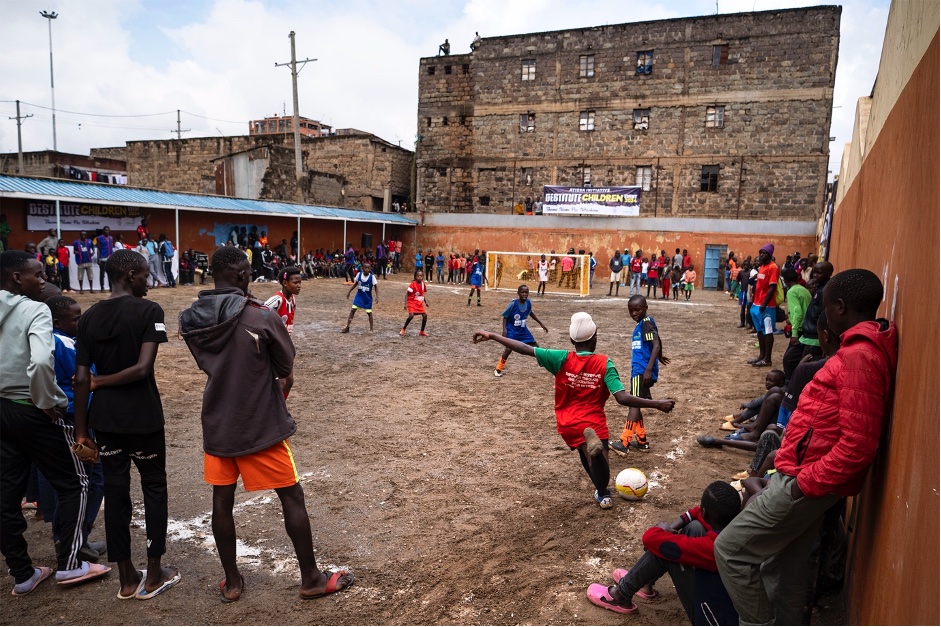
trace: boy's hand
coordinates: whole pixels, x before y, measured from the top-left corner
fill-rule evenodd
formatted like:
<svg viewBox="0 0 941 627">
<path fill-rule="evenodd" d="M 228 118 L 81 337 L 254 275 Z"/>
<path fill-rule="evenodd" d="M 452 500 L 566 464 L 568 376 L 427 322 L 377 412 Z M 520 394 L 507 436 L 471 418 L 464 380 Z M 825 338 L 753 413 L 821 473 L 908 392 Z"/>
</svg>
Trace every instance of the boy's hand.
<svg viewBox="0 0 941 627">
<path fill-rule="evenodd" d="M 672 411 L 675 405 L 675 399 L 666 399 L 659 402 L 658 410 L 665 413 L 668 413 Z"/>
<path fill-rule="evenodd" d="M 548 330 L 546 326 L 545 325 L 541 325 L 541 326 L 545 333 L 548 333 Z"/>
<path fill-rule="evenodd" d="M 653 385 L 652 373 L 646 370 L 642 376 L 642 386 L 649 388 Z"/>
<path fill-rule="evenodd" d="M 96 378 L 94 374 L 90 374 L 89 377 L 89 391 L 95 391 L 97 387 L 97 382 Z M 73 378 L 73 383 L 74 381 L 74 376 Z"/>
<path fill-rule="evenodd" d="M 91 438 L 85 437 L 76 437 L 76 444 L 72 446 L 72 449 L 82 462 L 98 462 L 99 453 L 97 445 Z"/>
<path fill-rule="evenodd" d="M 481 330 L 473 334 L 473 343 L 476 344 L 485 341 L 491 340 L 491 333 Z"/>
<path fill-rule="evenodd" d="M 669 365 L 672 361 L 661 353 L 659 356 L 659 362 L 663 365 Z"/>
<path fill-rule="evenodd" d="M 58 406 L 54 406 L 47 409 L 42 410 L 50 419 L 51 422 L 56 423 L 57 421 L 64 413 Z"/>
</svg>

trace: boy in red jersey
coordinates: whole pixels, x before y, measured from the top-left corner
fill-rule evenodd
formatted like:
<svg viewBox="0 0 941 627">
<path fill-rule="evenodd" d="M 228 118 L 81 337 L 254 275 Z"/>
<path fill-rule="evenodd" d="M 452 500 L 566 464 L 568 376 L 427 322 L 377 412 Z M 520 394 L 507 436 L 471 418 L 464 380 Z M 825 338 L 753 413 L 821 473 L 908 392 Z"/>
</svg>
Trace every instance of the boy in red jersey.
<svg viewBox="0 0 941 627">
<path fill-rule="evenodd" d="M 427 302 L 426 295 L 427 286 L 424 280 L 424 275 L 422 269 L 417 269 L 414 274 L 414 279 L 410 284 L 407 289 L 405 301 L 405 305 L 408 315 L 399 334 L 401 336 L 405 336 L 407 327 L 415 315 L 420 315 L 422 319 L 419 335 L 426 338 L 429 334 L 425 330 L 427 319 L 426 307 L 429 303 Z"/>
<path fill-rule="evenodd" d="M 555 375 L 555 407 L 558 432 L 569 447 L 578 451 L 580 459 L 595 488 L 595 499 L 602 509 L 610 509 L 613 505 L 608 486 L 610 474 L 608 463 L 608 430 L 604 406 L 609 395 L 613 394 L 618 403 L 630 407 L 650 408 L 665 412 L 673 411 L 675 400 L 646 400 L 626 393 L 613 362 L 605 355 L 594 353 L 597 343 L 596 326 L 588 312 L 573 313 L 570 325 L 570 338 L 575 350 L 544 349 L 481 330 L 472 335 L 474 344 L 491 339 L 518 353 L 535 357 L 538 364 Z"/>
</svg>

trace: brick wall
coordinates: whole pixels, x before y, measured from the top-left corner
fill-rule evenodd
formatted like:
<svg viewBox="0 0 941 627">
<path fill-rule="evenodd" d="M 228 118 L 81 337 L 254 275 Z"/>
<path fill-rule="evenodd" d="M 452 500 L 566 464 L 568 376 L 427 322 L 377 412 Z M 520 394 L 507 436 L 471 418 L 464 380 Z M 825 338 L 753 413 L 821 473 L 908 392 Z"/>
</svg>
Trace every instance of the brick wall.
<svg viewBox="0 0 941 627">
<path fill-rule="evenodd" d="M 481 47 L 472 54 L 422 58 L 419 65 L 418 145 L 416 155 L 418 193 L 431 211 L 476 211 L 509 212 L 514 202 L 540 195 L 543 185 L 581 185 L 585 166 L 590 169 L 594 187 L 635 183 L 638 166 L 652 166 L 654 184 L 641 200 L 641 217 L 662 215 L 800 220 L 815 219 L 823 205 L 829 146 L 828 138 L 841 9 L 837 6 L 801 9 L 668 20 L 483 39 Z M 715 192 L 699 191 L 703 165 L 720 165 L 719 187 Z M 707 126 L 707 107 L 724 107 L 724 124 L 718 128 Z M 638 51 L 653 51 L 650 74 L 636 73 Z M 634 112 L 649 109 L 647 129 L 634 128 Z M 592 112 L 594 129 L 579 131 L 581 113 Z M 580 76 L 582 56 L 593 61 L 593 76 Z M 522 80 L 524 62 L 535 62 L 533 80 Z M 714 46 L 727 46 L 719 64 L 713 65 Z M 521 130 L 520 115 L 532 116 L 533 130 Z"/>
</svg>

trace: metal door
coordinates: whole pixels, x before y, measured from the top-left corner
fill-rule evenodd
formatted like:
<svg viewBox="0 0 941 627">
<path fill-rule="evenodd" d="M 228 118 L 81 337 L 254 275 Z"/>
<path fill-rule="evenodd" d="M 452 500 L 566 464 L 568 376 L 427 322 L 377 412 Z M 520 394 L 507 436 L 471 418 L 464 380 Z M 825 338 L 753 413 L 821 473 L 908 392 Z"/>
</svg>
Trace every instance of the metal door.
<svg viewBox="0 0 941 627">
<path fill-rule="evenodd" d="M 703 271 L 703 289 L 708 289 L 712 290 L 721 289 L 724 282 L 723 270 L 721 267 L 723 258 L 726 255 L 727 245 L 709 245 L 707 244 L 705 248 L 705 257 Z"/>
</svg>

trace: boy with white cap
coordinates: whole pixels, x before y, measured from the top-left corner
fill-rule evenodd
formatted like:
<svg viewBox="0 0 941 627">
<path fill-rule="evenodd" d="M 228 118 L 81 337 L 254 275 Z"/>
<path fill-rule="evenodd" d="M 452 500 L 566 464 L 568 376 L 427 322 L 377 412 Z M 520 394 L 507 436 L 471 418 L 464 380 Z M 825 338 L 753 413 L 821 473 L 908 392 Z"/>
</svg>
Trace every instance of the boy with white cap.
<svg viewBox="0 0 941 627">
<path fill-rule="evenodd" d="M 650 408 L 669 413 L 675 405 L 675 400 L 647 400 L 630 395 L 626 392 L 613 362 L 605 355 L 594 353 L 597 343 L 597 327 L 588 313 L 579 312 L 572 315 L 570 326 L 570 338 L 575 350 L 546 349 L 532 346 L 496 334 L 481 330 L 472 335 L 474 343 L 493 340 L 518 353 L 535 357 L 538 364 L 555 375 L 555 406 L 558 432 L 569 447 L 578 451 L 580 459 L 595 488 L 595 499 L 602 509 L 610 509 L 613 505 L 609 489 L 610 471 L 608 464 L 608 430 L 604 406 L 609 395 L 613 394 L 618 403 L 629 407 Z"/>
</svg>

